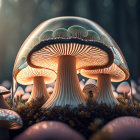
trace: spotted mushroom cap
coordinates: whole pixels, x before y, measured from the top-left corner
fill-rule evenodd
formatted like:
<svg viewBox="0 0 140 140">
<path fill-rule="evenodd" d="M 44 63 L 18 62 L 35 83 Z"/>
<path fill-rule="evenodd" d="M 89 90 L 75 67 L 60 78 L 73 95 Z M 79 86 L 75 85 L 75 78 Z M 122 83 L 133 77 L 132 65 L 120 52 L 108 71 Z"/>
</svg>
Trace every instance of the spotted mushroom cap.
<svg viewBox="0 0 140 140">
<path fill-rule="evenodd" d="M 23 123 L 21 117 L 15 112 L 11 110 L 5 109 L 0 109 L 0 128 L 14 129 L 18 129 L 22 127 Z"/>
<path fill-rule="evenodd" d="M 3 95 L 11 93 L 10 90 L 9 90 L 2 86 L 0 86 L 0 95 Z"/>
<path fill-rule="evenodd" d="M 76 70 L 77 69 L 84 68 L 88 69 L 93 68 L 102 68 L 110 66 L 112 64 L 113 60 L 112 46 L 116 45 L 114 42 L 100 26 L 93 22 L 84 18 L 76 17 L 57 17 L 59 18 L 55 18 L 45 21 L 34 30 L 25 41 L 22 46 L 17 56 L 14 66 L 13 73 L 19 69 L 19 67 L 27 61 L 29 65 L 35 68 L 44 68 L 51 69 L 55 71 L 57 71 L 58 61 L 57 57 L 64 55 L 68 55 L 75 56 L 77 60 Z M 111 45 L 107 45 L 104 40 L 108 40 L 109 41 Z M 32 53 L 28 53 L 32 51 Z M 105 39 L 100 39 L 103 38 Z M 27 57 L 28 54 L 28 59 Z"/>
<path fill-rule="evenodd" d="M 128 79 L 129 77 L 129 71 L 127 65 L 125 60 L 124 62 L 124 59 L 122 64 L 121 60 L 119 56 L 117 56 L 114 54 L 115 55 L 114 60 L 113 64 L 110 67 L 101 69 L 86 70 L 84 69 L 80 70 L 80 74 L 88 78 L 97 79 L 98 79 L 98 75 L 101 74 L 106 74 L 110 75 L 112 83 L 113 82 L 120 82 Z"/>
<path fill-rule="evenodd" d="M 81 135 L 75 131 L 73 130 L 65 124 L 60 122 L 54 121 L 42 121 L 44 122 L 37 123 L 33 125 L 27 129 L 25 131 L 15 138 L 15 140 L 26 140 L 24 139 L 29 140 L 85 140 L 85 138 Z"/>
</svg>

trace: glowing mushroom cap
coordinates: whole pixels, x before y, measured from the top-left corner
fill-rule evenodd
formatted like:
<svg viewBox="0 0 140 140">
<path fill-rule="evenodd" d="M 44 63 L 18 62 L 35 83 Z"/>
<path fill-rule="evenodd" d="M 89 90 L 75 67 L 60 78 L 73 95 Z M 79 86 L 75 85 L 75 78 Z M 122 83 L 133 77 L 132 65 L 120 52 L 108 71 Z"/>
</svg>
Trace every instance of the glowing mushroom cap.
<svg viewBox="0 0 140 140">
<path fill-rule="evenodd" d="M 78 133 L 67 126 L 66 124 L 54 121 L 43 121 L 45 122 L 41 122 L 33 125 L 27 129 L 21 134 L 14 139 L 17 140 L 26 140 L 24 139 L 29 140 L 85 140 L 85 139 L 82 135 L 78 134 Z"/>
<path fill-rule="evenodd" d="M 0 86 L 0 95 L 3 95 L 11 93 L 10 90 L 9 90 L 2 86 Z"/>
<path fill-rule="evenodd" d="M 98 75 L 101 74 L 106 74 L 110 75 L 111 81 L 114 82 L 118 82 L 126 80 L 129 78 L 129 71 L 126 60 L 125 59 L 123 55 L 123 54 L 118 46 L 114 40 L 113 39 L 114 44 L 111 44 L 107 39 L 107 43 L 106 40 L 104 43 L 111 47 L 114 57 L 114 61 L 110 67 L 106 68 L 97 69 L 93 69 L 89 70 L 83 69 L 80 71 L 80 74 L 88 78 L 94 79 L 98 79 Z M 101 38 L 102 42 L 104 39 L 105 38 Z M 108 37 L 109 38 L 110 38 L 109 34 Z"/>
<path fill-rule="evenodd" d="M 22 127 L 23 123 L 21 117 L 15 112 L 11 110 L 5 109 L 0 109 L 0 128 L 14 129 L 18 129 Z"/>
<path fill-rule="evenodd" d="M 37 36 L 36 38 L 32 38 L 32 42 L 26 46 L 24 42 L 22 46 L 21 47 L 21 48 L 18 53 L 14 64 L 13 72 L 13 76 L 15 80 L 19 83 L 23 85 L 28 85 L 33 84 L 34 77 L 41 76 L 39 77 L 43 77 L 45 83 L 49 83 L 53 82 L 56 78 L 56 73 L 51 70 L 45 69 L 39 69 L 30 67 L 27 63 L 27 56 L 30 51 L 34 46 L 35 48 L 35 45 L 39 43 L 39 39 Z"/>
<path fill-rule="evenodd" d="M 44 81 L 46 84 L 49 83 L 53 82 L 56 78 L 56 73 L 50 70 L 44 69 L 32 68 L 29 66 L 27 66 L 27 67 L 17 72 L 16 75 L 15 80 L 16 78 L 17 82 L 23 85 L 28 85 L 33 84 L 34 77 L 43 77 Z"/>
<path fill-rule="evenodd" d="M 123 82 L 119 84 L 117 88 L 117 91 L 121 93 L 129 93 L 131 88 L 130 89 L 130 84 L 129 86 L 128 82 Z"/>
<path fill-rule="evenodd" d="M 98 75 L 101 74 L 105 74 L 110 75 L 111 81 L 114 82 L 120 82 L 128 79 L 129 77 L 129 72 L 126 64 L 124 68 L 123 66 L 125 65 L 120 65 L 120 62 L 119 65 L 114 62 L 109 68 L 99 69 L 93 70 L 95 69 L 91 70 L 87 70 L 83 69 L 80 71 L 80 74 L 88 78 L 97 79 L 98 79 Z M 119 59 L 118 61 L 120 61 Z"/>
<path fill-rule="evenodd" d="M 108 40 L 112 46 L 116 45 L 111 37 L 110 38 L 107 34 L 100 26 L 93 22 L 84 18 L 76 17 L 57 17 L 59 18 L 54 18 L 46 21 L 44 22 L 36 28 L 26 40 L 22 47 L 20 51 L 20 54 L 16 60 L 14 70 L 15 68 L 16 70 L 19 65 L 21 59 L 24 55 L 26 51 L 26 48 L 29 48 L 33 41 L 34 43 L 34 38 L 40 38 L 40 43 L 37 44 L 30 52 L 27 59 L 29 65 L 35 68 L 46 68 L 51 69 L 55 71 L 57 71 L 58 65 L 58 57 L 61 56 L 66 55 L 75 56 L 77 61 L 76 65 L 76 69 L 84 68 L 88 69 L 93 68 L 102 68 L 107 67 L 111 65 L 113 61 L 112 47 L 107 45 L 104 40 Z M 100 38 L 104 38 L 103 40 Z M 43 37 L 46 36 L 45 38 Z M 97 61 L 92 61 L 95 60 Z"/>
<path fill-rule="evenodd" d="M 112 140 L 116 140 L 120 139 L 121 140 L 125 140 L 140 139 L 140 120 L 139 118 L 131 117 L 120 117 L 116 119 L 115 119 L 107 124 L 108 125 L 104 126 L 102 130 L 105 130 L 109 132 L 111 136 L 111 138 Z"/>
</svg>

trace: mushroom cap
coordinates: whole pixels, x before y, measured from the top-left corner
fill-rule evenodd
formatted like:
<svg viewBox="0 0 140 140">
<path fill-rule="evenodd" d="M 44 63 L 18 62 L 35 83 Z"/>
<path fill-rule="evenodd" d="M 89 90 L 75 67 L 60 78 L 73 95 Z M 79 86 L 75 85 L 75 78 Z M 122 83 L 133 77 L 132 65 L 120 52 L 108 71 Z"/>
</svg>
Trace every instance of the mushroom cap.
<svg viewBox="0 0 140 140">
<path fill-rule="evenodd" d="M 73 130 L 65 124 L 60 122 L 54 121 L 43 121 L 45 122 L 41 122 L 33 125 L 27 129 L 21 134 L 14 139 L 17 140 L 26 140 L 24 139 L 29 140 L 58 140 L 85 140 L 85 138 L 81 135 L 75 131 Z"/>
<path fill-rule="evenodd" d="M 93 79 L 88 79 L 85 84 L 85 85 L 89 84 L 93 84 L 96 85 L 96 81 Z"/>
<path fill-rule="evenodd" d="M 80 74 L 88 78 L 94 79 L 98 79 L 98 75 L 101 74 L 106 74 L 110 75 L 111 81 L 114 82 L 120 82 L 128 79 L 129 77 L 129 73 L 128 69 L 125 68 L 120 65 L 120 63 L 118 64 L 114 62 L 110 67 L 102 69 L 90 70 L 81 69 L 80 72 Z"/>
<path fill-rule="evenodd" d="M 6 87 L 8 89 L 10 89 L 11 85 L 11 82 L 8 80 L 4 80 L 1 84 L 1 86 Z"/>
<path fill-rule="evenodd" d="M 30 94 L 28 93 L 24 93 L 23 97 L 22 95 L 22 100 L 28 100 L 30 98 Z"/>
<path fill-rule="evenodd" d="M 0 109 L 0 128 L 14 129 L 18 129 L 22 127 L 23 123 L 21 117 L 15 112 L 11 110 L 5 109 Z"/>
<path fill-rule="evenodd" d="M 14 98 L 18 96 L 24 95 L 24 91 L 22 87 L 20 86 L 19 86 L 16 91 L 15 96 L 14 94 Z"/>
<path fill-rule="evenodd" d="M 93 91 L 91 92 L 96 94 L 100 91 L 99 90 L 96 86 L 97 85 L 92 84 L 88 84 L 84 86 L 86 87 L 83 88 L 83 93 L 87 94 L 88 93 L 91 91 Z"/>
<path fill-rule="evenodd" d="M 53 69 L 51 70 L 57 71 L 57 65 L 58 57 L 64 55 L 68 55 L 75 56 L 77 60 L 77 62 L 76 69 L 85 68 L 89 69 L 92 68 L 102 68 L 107 67 L 111 65 L 113 61 L 112 47 L 114 45 L 115 45 L 114 41 L 113 40 L 100 26 L 93 22 L 84 18 L 76 17 L 57 17 L 59 18 L 54 18 L 46 21 L 44 22 L 35 29 L 25 41 L 22 46 L 17 56 L 14 67 L 13 72 L 14 73 L 21 65 L 27 61 L 28 61 L 28 63 L 31 67 Z M 103 42 L 106 38 L 110 43 L 113 45 L 109 46 Z M 90 29 L 97 33 L 91 33 L 91 30 L 90 32 L 90 36 L 93 36 L 92 39 L 88 37 L 88 33 Z M 105 38 L 104 40 L 97 40 L 102 36 Z M 37 38 L 39 38 L 39 43 L 35 44 Z M 33 53 L 35 55 L 30 55 Z M 25 54 L 27 54 L 28 58 L 27 57 Z M 52 31 L 52 35 L 50 35 L 51 33 Z M 32 50 L 32 53 L 31 51 L 28 50 Z M 46 38 L 43 37 L 46 36 Z M 29 55 L 28 54 L 30 51 Z M 95 61 L 92 60 L 97 60 Z"/>
<path fill-rule="evenodd" d="M 25 92 L 29 93 L 27 92 L 32 92 L 33 85 L 28 85 L 27 87 L 26 85 Z"/>
<path fill-rule="evenodd" d="M 23 85 L 28 85 L 33 84 L 34 77 L 38 77 L 39 76 L 44 78 L 44 82 L 47 83 L 45 84 L 53 82 L 56 78 L 56 73 L 50 70 L 44 69 L 33 68 L 29 66 L 27 66 L 27 67 L 19 71 L 15 74 L 15 78 L 17 82 Z"/>
<path fill-rule="evenodd" d="M 22 48 L 24 47 L 21 47 L 21 48 L 18 53 L 16 59 L 13 70 L 13 76 L 15 80 L 19 83 L 23 85 L 26 85 L 33 84 L 33 81 L 34 77 L 39 76 L 43 76 L 44 78 L 44 82 L 47 83 L 53 82 L 56 78 L 56 73 L 51 70 L 45 69 L 41 69 L 33 68 L 28 65 L 26 61 L 27 58 L 26 58 L 31 49 L 37 44 L 39 43 L 39 38 L 32 38 L 32 43 L 28 44 L 30 46 L 25 46 L 25 49 L 23 53 Z M 23 44 L 22 46 L 24 46 L 24 42 Z M 18 63 L 17 65 L 17 61 L 18 59 Z"/>
<path fill-rule="evenodd" d="M 0 95 L 3 95 L 11 93 L 11 91 L 2 86 L 0 86 Z"/>
<path fill-rule="evenodd" d="M 126 92 L 124 93 L 129 93 L 131 88 L 130 87 L 129 83 L 125 81 L 123 82 L 122 82 L 118 85 L 117 90 L 117 92 L 123 93 Z"/>
<path fill-rule="evenodd" d="M 121 117 L 117 118 L 110 122 L 106 125 L 104 126 L 102 130 L 106 130 L 110 133 L 111 137 L 112 140 L 119 140 L 117 139 L 125 140 L 136 139 L 134 138 L 139 139 L 140 137 L 140 120 L 139 118 L 131 117 Z"/>
</svg>

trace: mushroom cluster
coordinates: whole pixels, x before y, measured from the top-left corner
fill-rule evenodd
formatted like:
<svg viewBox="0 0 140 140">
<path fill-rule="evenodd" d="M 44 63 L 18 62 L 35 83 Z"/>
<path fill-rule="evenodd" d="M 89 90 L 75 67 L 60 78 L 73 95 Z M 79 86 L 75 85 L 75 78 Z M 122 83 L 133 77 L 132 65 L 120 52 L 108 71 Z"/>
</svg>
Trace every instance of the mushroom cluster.
<svg viewBox="0 0 140 140">
<path fill-rule="evenodd" d="M 68 104 L 72 107 L 76 107 L 80 104 L 86 105 L 86 97 L 82 91 L 79 82 L 77 74 L 79 72 L 84 76 L 88 78 L 97 79 L 97 87 L 98 91 L 97 102 L 100 103 L 105 103 L 110 106 L 111 105 L 118 104 L 118 102 L 114 97 L 113 93 L 111 89 L 111 81 L 117 82 L 122 81 L 128 79 L 129 75 L 127 64 L 125 60 L 121 51 L 115 42 L 100 26 L 93 22 L 84 18 L 76 17 L 58 17 L 45 21 L 34 30 L 25 41 L 22 46 L 17 56 L 14 67 L 13 72 L 13 76 L 16 81 L 21 84 L 26 85 L 33 84 L 33 89 L 30 98 L 28 102 L 35 101 L 41 101 L 43 105 L 42 107 L 47 109 L 56 106 L 64 106 Z M 49 96 L 47 92 L 45 84 L 54 81 L 56 78 L 55 88 L 54 86 L 53 93 Z"/>
</svg>

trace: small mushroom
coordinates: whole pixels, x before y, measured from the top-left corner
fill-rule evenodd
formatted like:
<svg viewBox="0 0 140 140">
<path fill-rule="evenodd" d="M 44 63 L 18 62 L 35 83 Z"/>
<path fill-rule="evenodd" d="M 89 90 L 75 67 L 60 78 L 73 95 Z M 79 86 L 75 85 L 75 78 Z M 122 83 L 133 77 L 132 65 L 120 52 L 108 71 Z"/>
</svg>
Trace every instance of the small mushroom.
<svg viewBox="0 0 140 140">
<path fill-rule="evenodd" d="M 134 140 L 138 139 L 136 140 L 140 139 L 140 119 L 135 117 L 120 117 L 118 118 L 117 118 L 110 122 L 106 125 L 103 127 L 102 131 L 104 131 L 109 132 L 111 140 Z"/>
<path fill-rule="evenodd" d="M 25 92 L 30 93 L 32 92 L 33 86 L 34 85 L 27 85 L 25 89 Z"/>
<path fill-rule="evenodd" d="M 11 92 L 9 90 L 2 86 L 0 86 L 0 108 L 7 109 L 9 108 L 9 105 L 8 105 L 3 97 L 3 95 L 10 94 Z"/>
<path fill-rule="evenodd" d="M 14 96 L 14 100 L 17 101 L 21 101 L 22 96 L 24 95 L 24 91 L 22 87 L 20 86 L 19 86 L 16 91 Z"/>
<path fill-rule="evenodd" d="M 21 117 L 15 112 L 11 110 L 5 109 L 0 109 L 0 140 L 9 140 L 10 138 L 9 139 L 9 134 L 8 130 L 11 129 L 18 129 L 22 127 L 23 123 Z"/>
<path fill-rule="evenodd" d="M 30 97 L 30 93 L 24 93 L 23 97 L 22 95 L 22 100 L 25 101 L 27 101 Z"/>
<path fill-rule="evenodd" d="M 97 85 L 92 84 L 88 84 L 84 86 L 86 87 L 83 88 L 83 92 L 86 96 L 87 100 L 95 100 L 97 97 L 97 93 L 98 95 L 99 89 L 95 86 Z"/>
<path fill-rule="evenodd" d="M 129 95 L 130 89 L 131 89 L 129 84 L 127 83 L 129 82 L 123 82 L 119 84 L 117 88 L 117 90 L 119 93 L 123 93 L 125 98 L 127 98 L 128 93 Z"/>
<path fill-rule="evenodd" d="M 25 131 L 15 138 L 15 140 L 85 140 L 85 138 L 77 132 L 71 129 L 70 127 L 63 123 L 55 121 L 43 121 L 45 122 L 41 122 L 33 125 L 27 129 Z"/>
<path fill-rule="evenodd" d="M 1 84 L 1 86 L 6 87 L 4 88 L 10 89 L 11 85 L 11 82 L 7 80 L 4 80 Z"/>
<path fill-rule="evenodd" d="M 15 73 L 15 78 L 17 81 L 19 83 L 23 85 L 29 85 L 33 84 L 32 91 L 31 95 L 28 101 L 26 102 L 31 103 L 37 102 L 41 105 L 43 105 L 48 99 L 50 95 L 49 95 L 47 91 L 46 86 L 45 84 L 53 82 L 56 78 L 56 73 L 50 70 L 46 69 L 31 68 L 31 67 L 27 65 L 27 66 L 23 68 L 16 74 Z"/>
</svg>

